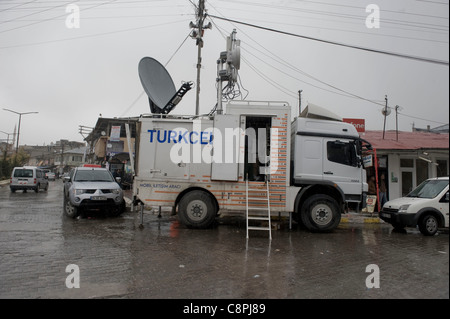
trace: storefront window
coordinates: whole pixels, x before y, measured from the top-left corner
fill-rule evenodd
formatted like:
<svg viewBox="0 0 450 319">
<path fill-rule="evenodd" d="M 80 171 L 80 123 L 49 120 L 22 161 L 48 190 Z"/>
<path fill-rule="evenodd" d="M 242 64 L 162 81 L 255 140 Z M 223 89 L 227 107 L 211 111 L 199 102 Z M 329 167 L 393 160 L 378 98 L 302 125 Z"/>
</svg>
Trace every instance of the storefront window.
<svg viewBox="0 0 450 319">
<path fill-rule="evenodd" d="M 437 177 L 445 177 L 449 175 L 448 170 L 448 164 L 447 160 L 437 160 L 436 163 L 438 164 L 437 167 Z"/>
<path fill-rule="evenodd" d="M 429 178 L 428 169 L 428 162 L 418 159 L 416 163 L 416 185 L 418 185 L 422 183 L 424 181 Z"/>
</svg>

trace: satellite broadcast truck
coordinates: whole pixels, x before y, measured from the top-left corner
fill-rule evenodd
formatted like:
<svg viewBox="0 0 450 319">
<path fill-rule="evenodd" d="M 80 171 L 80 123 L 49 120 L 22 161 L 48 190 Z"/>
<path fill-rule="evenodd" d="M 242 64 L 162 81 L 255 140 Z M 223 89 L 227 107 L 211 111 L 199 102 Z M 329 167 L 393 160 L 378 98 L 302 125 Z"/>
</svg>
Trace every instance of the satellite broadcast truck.
<svg viewBox="0 0 450 319">
<path fill-rule="evenodd" d="M 177 92 L 169 74 L 159 62 L 151 58 L 142 58 L 139 67 L 140 80 L 149 98 L 152 114 L 141 116 L 137 122 L 133 193 L 133 203 L 153 207 L 169 207 L 183 225 L 189 228 L 209 228 L 218 216 L 224 213 L 242 214 L 247 220 L 247 238 L 249 229 L 268 229 L 272 217 L 288 216 L 312 232 L 330 232 L 339 225 L 342 213 L 349 207 L 363 208 L 368 187 L 362 159 L 364 146 L 370 148 L 369 144 L 361 139 L 355 127 L 342 121 L 337 115 L 310 103 L 298 117 L 291 119 L 291 106 L 286 102 L 227 101 L 224 109 L 223 102 L 226 90 L 232 88 L 237 76 L 240 56 L 239 43 L 234 33 L 228 38 L 227 52 L 223 52 L 218 62 L 218 102 L 212 112 L 206 115 L 185 116 L 169 114 L 193 84 L 185 83 Z M 248 223 L 253 219 L 267 226 L 253 226 Z"/>
</svg>

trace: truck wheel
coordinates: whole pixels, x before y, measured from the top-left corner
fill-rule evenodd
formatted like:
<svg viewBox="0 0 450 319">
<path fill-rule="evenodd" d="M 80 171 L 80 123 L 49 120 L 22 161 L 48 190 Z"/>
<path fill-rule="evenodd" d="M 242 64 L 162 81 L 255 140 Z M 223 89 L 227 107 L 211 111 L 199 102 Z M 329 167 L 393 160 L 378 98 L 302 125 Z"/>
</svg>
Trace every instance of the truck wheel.
<svg viewBox="0 0 450 319">
<path fill-rule="evenodd" d="M 307 199 L 303 205 L 301 211 L 301 219 L 304 225 L 309 231 L 316 232 L 326 232 L 331 231 L 336 228 L 339 224 L 341 219 L 341 214 L 339 210 L 338 203 L 331 197 L 327 195 L 314 195 Z"/>
<path fill-rule="evenodd" d="M 181 223 L 190 228 L 204 229 L 210 227 L 214 221 L 216 217 L 216 207 L 211 196 L 203 191 L 192 191 L 183 196 L 179 204 L 179 210 L 178 215 Z"/>
<path fill-rule="evenodd" d="M 73 206 L 69 199 L 68 198 L 64 196 L 64 210 L 66 214 L 68 217 L 75 218 L 79 215 L 79 211 L 78 207 Z"/>
<path fill-rule="evenodd" d="M 423 217 L 419 223 L 419 229 L 422 234 L 426 236 L 431 236 L 435 235 L 438 229 L 438 221 L 436 217 L 435 216 L 430 214 Z"/>
</svg>

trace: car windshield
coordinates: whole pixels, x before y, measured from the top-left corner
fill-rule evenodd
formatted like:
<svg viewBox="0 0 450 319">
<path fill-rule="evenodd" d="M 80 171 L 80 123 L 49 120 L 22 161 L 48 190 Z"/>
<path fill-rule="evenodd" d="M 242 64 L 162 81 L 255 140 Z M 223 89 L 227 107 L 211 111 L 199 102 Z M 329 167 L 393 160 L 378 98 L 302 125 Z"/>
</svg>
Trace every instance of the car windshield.
<svg viewBox="0 0 450 319">
<path fill-rule="evenodd" d="M 426 198 L 430 199 L 434 198 L 441 193 L 444 188 L 449 184 L 448 180 L 426 180 L 410 193 L 406 197 Z"/>
<path fill-rule="evenodd" d="M 105 170 L 81 170 L 76 173 L 76 174 L 74 178 L 74 181 L 81 182 L 112 182 L 114 181 L 112 176 L 110 172 Z"/>
<path fill-rule="evenodd" d="M 25 178 L 32 178 L 33 176 L 33 170 L 27 169 L 16 169 L 14 172 L 14 177 Z"/>
</svg>

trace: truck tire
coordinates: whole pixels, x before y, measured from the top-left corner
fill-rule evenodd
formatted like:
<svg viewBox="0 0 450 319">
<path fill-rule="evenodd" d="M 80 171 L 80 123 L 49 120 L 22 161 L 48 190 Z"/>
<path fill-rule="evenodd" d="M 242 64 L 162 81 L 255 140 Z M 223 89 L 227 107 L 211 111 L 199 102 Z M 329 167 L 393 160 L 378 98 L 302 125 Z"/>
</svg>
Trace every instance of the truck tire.
<svg viewBox="0 0 450 319">
<path fill-rule="evenodd" d="M 67 216 L 74 219 L 79 216 L 79 211 L 78 207 L 73 206 L 69 199 L 65 196 L 64 197 L 64 211 Z"/>
<path fill-rule="evenodd" d="M 434 236 L 436 233 L 438 229 L 438 225 L 439 225 L 437 218 L 433 215 L 431 214 L 427 214 L 420 220 L 418 225 L 421 233 L 426 236 Z"/>
<path fill-rule="evenodd" d="M 341 219 L 341 215 L 338 204 L 333 198 L 327 195 L 319 194 L 318 195 L 314 195 L 307 199 L 304 203 L 301 210 L 301 218 L 302 222 L 307 229 L 312 232 L 328 232 L 334 230 L 339 224 Z"/>
<path fill-rule="evenodd" d="M 183 196 L 179 204 L 179 208 L 178 217 L 181 223 L 190 228 L 203 229 L 208 228 L 212 225 L 215 220 L 217 212 L 216 210 L 216 206 L 211 196 L 205 192 L 201 191 L 192 191 Z"/>
</svg>

